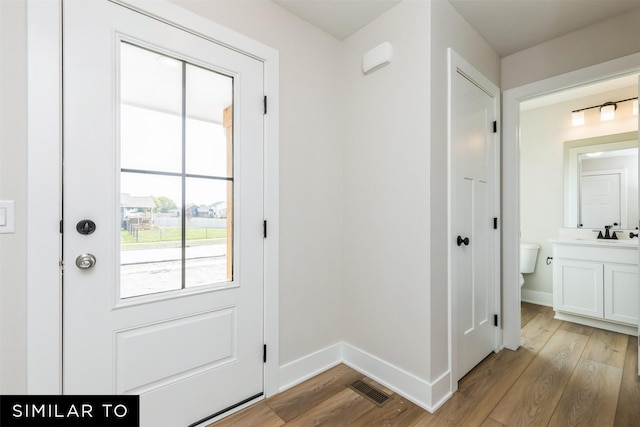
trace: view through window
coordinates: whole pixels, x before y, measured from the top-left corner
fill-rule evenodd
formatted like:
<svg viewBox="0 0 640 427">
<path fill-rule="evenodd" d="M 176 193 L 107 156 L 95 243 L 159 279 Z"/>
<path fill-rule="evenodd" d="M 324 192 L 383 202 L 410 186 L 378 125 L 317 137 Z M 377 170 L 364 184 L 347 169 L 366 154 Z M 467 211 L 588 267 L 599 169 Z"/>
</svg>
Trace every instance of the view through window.
<svg viewBox="0 0 640 427">
<path fill-rule="evenodd" d="M 124 298 L 205 285 L 220 284 L 233 280 L 233 78 L 126 42 L 120 42 L 120 85 L 120 297 Z"/>
</svg>

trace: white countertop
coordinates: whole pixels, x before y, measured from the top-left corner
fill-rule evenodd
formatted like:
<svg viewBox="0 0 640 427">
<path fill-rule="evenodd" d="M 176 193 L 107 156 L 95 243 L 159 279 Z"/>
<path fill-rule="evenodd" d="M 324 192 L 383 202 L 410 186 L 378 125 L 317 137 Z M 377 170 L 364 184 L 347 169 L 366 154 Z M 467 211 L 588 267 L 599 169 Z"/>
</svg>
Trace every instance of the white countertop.
<svg viewBox="0 0 640 427">
<path fill-rule="evenodd" d="M 613 239 L 599 239 L 561 238 L 556 239 L 550 239 L 549 241 L 552 243 L 561 244 L 584 245 L 594 246 L 617 247 L 634 249 L 638 248 L 638 238 L 630 239 L 621 239 L 617 240 Z"/>
</svg>

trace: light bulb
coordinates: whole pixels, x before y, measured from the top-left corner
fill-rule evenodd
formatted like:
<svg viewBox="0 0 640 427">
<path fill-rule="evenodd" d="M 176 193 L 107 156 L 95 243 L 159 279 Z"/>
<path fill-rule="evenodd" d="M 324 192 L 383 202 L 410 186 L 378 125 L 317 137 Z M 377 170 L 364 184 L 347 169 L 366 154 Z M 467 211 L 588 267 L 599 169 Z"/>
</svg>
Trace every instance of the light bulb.
<svg viewBox="0 0 640 427">
<path fill-rule="evenodd" d="M 572 114 L 572 126 L 579 126 L 584 125 L 585 122 L 584 111 L 573 111 Z"/>
<path fill-rule="evenodd" d="M 608 103 L 601 106 L 600 110 L 601 114 L 601 121 L 607 121 L 612 120 L 615 118 L 615 114 L 616 104 L 612 103 Z"/>
</svg>

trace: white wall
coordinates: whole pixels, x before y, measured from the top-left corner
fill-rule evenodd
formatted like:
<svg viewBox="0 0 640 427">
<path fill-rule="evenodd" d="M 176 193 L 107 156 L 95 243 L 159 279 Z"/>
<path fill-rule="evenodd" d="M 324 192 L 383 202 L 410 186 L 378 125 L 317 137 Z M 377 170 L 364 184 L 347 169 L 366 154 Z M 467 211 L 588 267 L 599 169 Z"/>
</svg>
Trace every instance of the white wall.
<svg viewBox="0 0 640 427">
<path fill-rule="evenodd" d="M 341 96 L 347 106 L 348 119 L 344 141 L 344 234 L 341 241 L 344 248 L 344 301 L 345 311 L 344 338 L 346 343 L 422 379 L 428 379 L 429 353 L 429 275 L 430 261 L 429 238 L 429 169 L 429 4 L 423 1 L 404 1 L 344 41 L 342 77 L 345 81 L 346 92 Z M 390 64 L 367 75 L 362 73 L 362 54 L 383 42 L 390 42 L 393 47 L 393 59 Z"/>
<path fill-rule="evenodd" d="M 345 111 L 341 94 L 342 79 L 339 71 L 340 61 L 340 42 L 269 1 L 225 1 L 171 0 L 176 4 L 278 50 L 280 59 L 280 347 L 280 365 L 285 364 L 341 341 L 342 317 L 341 295 L 343 267 L 341 237 L 343 232 L 342 205 L 343 196 L 342 165 L 343 118 Z"/>
<path fill-rule="evenodd" d="M 0 234 L 0 394 L 18 394 L 26 392 L 26 265 L 26 191 L 27 167 L 26 70 L 26 1 L 0 1 L 0 86 L 0 199 L 15 200 L 16 212 L 16 234 Z"/>
<path fill-rule="evenodd" d="M 640 36 L 638 24 L 640 20 L 640 7 L 631 12 L 620 15 L 522 51 L 512 54 L 502 59 L 502 90 L 506 90 L 567 72 L 576 70 L 635 53 L 640 51 Z"/>
<path fill-rule="evenodd" d="M 563 150 L 565 141 L 588 138 L 605 135 L 634 131 L 638 128 L 637 117 L 630 114 L 630 103 L 618 109 L 615 120 L 602 122 L 598 119 L 597 110 L 586 111 L 586 122 L 584 126 L 575 127 L 571 126 L 571 111 L 577 109 L 600 104 L 609 101 L 629 98 L 637 95 L 637 88 L 632 87 L 587 97 L 521 112 L 520 166 L 521 224 L 521 240 L 541 245 L 534 273 L 526 275 L 523 290 L 552 293 L 552 266 L 545 263 L 547 257 L 552 256 L 552 249 L 548 239 L 558 238 L 558 229 L 564 226 L 564 181 Z"/>
<path fill-rule="evenodd" d="M 345 225 L 344 244 L 345 261 L 344 290 L 346 311 L 344 342 L 429 383 L 432 388 L 432 405 L 436 405 L 449 385 L 448 319 L 447 220 L 447 48 L 452 47 L 495 83 L 500 82 L 500 61 L 498 56 L 446 1 L 404 1 L 345 41 L 345 72 L 349 109 L 344 166 Z M 368 75 L 361 74 L 361 58 L 363 53 L 386 40 L 394 46 L 394 57 L 391 64 Z"/>
</svg>

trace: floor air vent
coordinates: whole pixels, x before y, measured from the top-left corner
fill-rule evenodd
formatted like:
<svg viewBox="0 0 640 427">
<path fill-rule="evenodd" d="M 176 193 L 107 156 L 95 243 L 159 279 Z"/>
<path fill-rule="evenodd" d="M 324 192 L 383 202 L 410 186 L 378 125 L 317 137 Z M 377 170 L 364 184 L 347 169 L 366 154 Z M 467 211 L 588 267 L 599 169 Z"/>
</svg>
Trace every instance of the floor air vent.
<svg viewBox="0 0 640 427">
<path fill-rule="evenodd" d="M 375 404 L 379 406 L 383 406 L 392 397 L 378 389 L 360 380 L 356 380 L 355 382 L 349 385 L 349 387 L 371 401 Z"/>
</svg>

